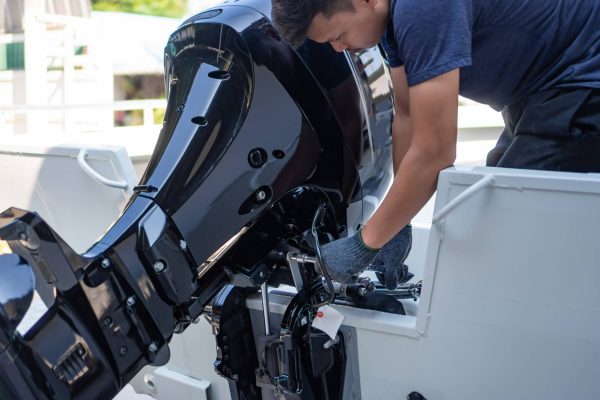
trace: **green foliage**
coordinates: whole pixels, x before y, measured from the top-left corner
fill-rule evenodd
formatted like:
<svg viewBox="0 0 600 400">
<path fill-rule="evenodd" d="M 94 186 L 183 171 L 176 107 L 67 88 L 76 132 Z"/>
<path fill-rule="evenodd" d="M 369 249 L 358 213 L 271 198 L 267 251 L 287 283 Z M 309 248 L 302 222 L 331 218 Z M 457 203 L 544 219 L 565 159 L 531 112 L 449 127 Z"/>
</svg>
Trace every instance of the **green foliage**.
<svg viewBox="0 0 600 400">
<path fill-rule="evenodd" d="M 134 13 L 140 14 L 179 18 L 183 16 L 186 9 L 186 0 L 92 0 L 92 6 L 94 10 L 103 11 L 110 11 Z"/>
</svg>

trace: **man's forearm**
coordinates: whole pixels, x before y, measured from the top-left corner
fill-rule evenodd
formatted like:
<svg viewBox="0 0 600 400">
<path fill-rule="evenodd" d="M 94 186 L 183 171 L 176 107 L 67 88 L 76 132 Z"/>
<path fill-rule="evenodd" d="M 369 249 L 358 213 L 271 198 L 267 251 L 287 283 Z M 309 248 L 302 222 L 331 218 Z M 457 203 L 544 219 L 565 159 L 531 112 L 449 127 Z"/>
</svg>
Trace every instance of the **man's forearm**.
<svg viewBox="0 0 600 400">
<path fill-rule="evenodd" d="M 365 226 L 362 236 L 366 245 L 375 248 L 380 248 L 387 242 L 404 226 L 409 223 L 412 218 L 426 203 L 435 191 L 439 172 L 453 162 L 444 157 L 427 154 L 414 148 L 410 148 L 403 159 L 388 193 L 375 213 Z"/>
<path fill-rule="evenodd" d="M 393 151 L 393 170 L 395 175 L 400 167 L 401 162 L 408 150 L 410 146 L 412 136 L 411 131 L 410 116 L 406 115 L 399 111 L 396 111 L 393 122 L 392 127 Z"/>
</svg>

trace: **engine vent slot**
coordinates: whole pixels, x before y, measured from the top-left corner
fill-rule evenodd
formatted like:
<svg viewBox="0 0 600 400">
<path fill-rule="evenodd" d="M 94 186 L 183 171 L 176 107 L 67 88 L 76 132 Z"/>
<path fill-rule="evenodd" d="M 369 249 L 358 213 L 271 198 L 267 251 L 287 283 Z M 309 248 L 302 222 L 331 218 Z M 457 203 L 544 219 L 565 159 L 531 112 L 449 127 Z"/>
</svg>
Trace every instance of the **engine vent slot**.
<svg viewBox="0 0 600 400">
<path fill-rule="evenodd" d="M 208 120 L 205 117 L 201 116 L 196 116 L 191 119 L 191 122 L 200 126 L 205 126 L 208 124 Z"/>
<path fill-rule="evenodd" d="M 230 78 L 230 74 L 228 71 L 222 70 L 216 70 L 209 72 L 208 75 L 211 78 L 221 80 L 227 80 Z"/>
</svg>

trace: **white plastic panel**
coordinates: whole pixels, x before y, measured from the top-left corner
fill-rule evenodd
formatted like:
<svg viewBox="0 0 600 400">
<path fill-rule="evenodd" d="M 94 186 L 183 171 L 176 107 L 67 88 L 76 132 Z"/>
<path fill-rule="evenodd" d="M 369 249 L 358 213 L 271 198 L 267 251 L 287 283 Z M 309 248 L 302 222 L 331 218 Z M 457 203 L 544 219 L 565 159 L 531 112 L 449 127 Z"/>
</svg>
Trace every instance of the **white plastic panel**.
<svg viewBox="0 0 600 400">
<path fill-rule="evenodd" d="M 154 397 L 164 399 L 176 399 L 181 400 L 185 399 L 202 400 L 208 400 L 208 390 L 210 386 L 209 382 L 195 379 L 180 373 L 173 371 L 166 367 L 159 367 L 148 373 L 144 376 L 145 385 L 149 388 Z"/>
<path fill-rule="evenodd" d="M 415 339 L 378 329 L 362 329 L 358 330 L 361 383 L 364 399 L 403 398 L 412 391 L 418 391 L 429 400 L 469 399 L 597 399 L 600 392 L 600 293 L 600 248 L 597 244 L 600 231 L 600 175 L 574 174 L 485 168 L 444 171 L 440 176 L 435 209 L 436 213 L 470 186 L 487 174 L 494 175 L 495 183 L 479 191 L 448 213 L 441 224 L 432 228 L 424 270 L 424 289 L 417 318 L 417 329 L 425 336 Z"/>
<path fill-rule="evenodd" d="M 83 252 L 101 235 L 117 217 L 129 198 L 133 187 L 138 181 L 134 168 L 124 148 L 115 146 L 96 146 L 87 148 L 86 163 L 100 175 L 109 180 L 125 182 L 128 188 L 121 189 L 108 186 L 89 176 L 78 164 L 77 157 L 82 147 L 72 146 L 38 147 L 34 145 L 3 145 L 0 151 L 0 212 L 12 206 L 38 212 L 59 235 L 78 252 Z"/>
</svg>

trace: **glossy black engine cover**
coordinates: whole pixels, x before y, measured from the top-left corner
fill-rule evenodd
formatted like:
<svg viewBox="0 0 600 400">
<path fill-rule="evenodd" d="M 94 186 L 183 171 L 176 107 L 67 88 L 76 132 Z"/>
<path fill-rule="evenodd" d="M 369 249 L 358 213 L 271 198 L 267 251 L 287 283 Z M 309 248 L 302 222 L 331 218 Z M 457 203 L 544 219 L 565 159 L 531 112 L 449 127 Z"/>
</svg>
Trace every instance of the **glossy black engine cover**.
<svg viewBox="0 0 600 400">
<path fill-rule="evenodd" d="M 370 77 L 359 56 L 334 53 L 327 44 L 307 46 L 297 52 L 282 41 L 266 15 L 270 15 L 270 3 L 265 1 L 238 1 L 200 14 L 188 20 L 171 35 L 165 50 L 165 80 L 168 102 L 164 126 L 149 165 L 140 183 L 148 188 L 159 188 L 142 194 L 152 199 L 171 217 L 198 263 L 203 263 L 271 203 L 293 188 L 306 183 L 318 185 L 330 193 L 342 223 L 345 218 L 345 208 L 355 194 L 360 193 L 358 163 L 362 163 L 360 178 L 373 187 L 383 179 L 391 160 L 390 137 L 392 103 L 383 60 L 376 49 L 378 59 L 365 52 L 373 71 Z M 338 100 L 320 79 L 324 68 L 330 69 L 344 87 L 343 101 Z M 376 99 L 370 82 L 382 77 L 383 81 Z"/>
<path fill-rule="evenodd" d="M 264 16 L 246 7 L 233 7 L 209 21 L 186 23 L 172 35 L 166 48 L 165 60 L 168 104 L 163 130 L 148 168 L 140 184 L 159 189 L 143 195 L 153 199 L 173 220 L 197 261 L 202 262 L 260 213 L 263 208 L 292 188 L 305 182 L 315 174 L 321 157 L 328 161 L 322 167 L 332 189 L 338 191 L 342 167 L 342 146 L 330 146 L 317 135 L 311 124 L 327 127 L 327 141 L 342 143 L 340 127 L 321 90 L 297 55 L 274 37 L 272 27 Z M 219 16 L 239 23 L 235 26 L 218 23 Z M 296 81 L 304 82 L 300 92 Z M 300 109 L 293 99 L 306 110 Z"/>
</svg>

